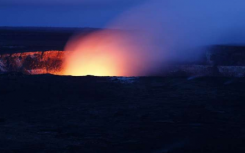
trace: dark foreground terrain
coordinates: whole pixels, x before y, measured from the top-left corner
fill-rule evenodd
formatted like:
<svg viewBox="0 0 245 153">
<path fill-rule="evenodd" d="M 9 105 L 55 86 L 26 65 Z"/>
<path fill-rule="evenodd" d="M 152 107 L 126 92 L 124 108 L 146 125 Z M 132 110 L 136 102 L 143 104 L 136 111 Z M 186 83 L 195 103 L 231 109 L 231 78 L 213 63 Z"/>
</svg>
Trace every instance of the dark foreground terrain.
<svg viewBox="0 0 245 153">
<path fill-rule="evenodd" d="M 81 153 L 88 152 L 141 152 L 166 153 L 193 152 L 197 153 L 228 152 L 245 152 L 245 78 L 213 78 L 159 77 L 125 78 L 93 77 L 74 77 L 43 75 L 32 76 L 20 75 L 12 75 L 6 74 L 0 76 L 0 153 L 6 153 L 24 152 L 22 153 L 37 152 Z"/>
</svg>

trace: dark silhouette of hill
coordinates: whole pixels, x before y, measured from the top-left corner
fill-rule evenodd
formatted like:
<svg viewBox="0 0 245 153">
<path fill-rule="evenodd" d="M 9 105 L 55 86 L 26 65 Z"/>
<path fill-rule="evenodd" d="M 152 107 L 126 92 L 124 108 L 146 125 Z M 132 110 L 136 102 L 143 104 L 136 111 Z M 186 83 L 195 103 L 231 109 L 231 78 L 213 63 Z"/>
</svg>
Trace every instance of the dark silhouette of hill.
<svg viewBox="0 0 245 153">
<path fill-rule="evenodd" d="M 7 53 L 16 53 L 34 51 L 60 50 L 63 50 L 66 43 L 73 34 L 80 32 L 78 33 L 83 34 L 85 35 L 100 29 L 92 28 L 63 28 L 57 27 L 59 28 L 49 27 L 0 27 L 0 54 Z"/>
</svg>

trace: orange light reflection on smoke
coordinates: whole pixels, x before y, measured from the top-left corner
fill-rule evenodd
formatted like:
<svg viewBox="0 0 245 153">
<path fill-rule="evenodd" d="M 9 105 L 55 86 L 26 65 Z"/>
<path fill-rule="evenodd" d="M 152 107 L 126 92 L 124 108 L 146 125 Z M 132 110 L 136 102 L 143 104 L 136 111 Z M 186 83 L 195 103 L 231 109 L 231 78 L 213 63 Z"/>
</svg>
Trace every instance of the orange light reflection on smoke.
<svg viewBox="0 0 245 153">
<path fill-rule="evenodd" d="M 142 67 L 142 63 L 144 63 L 142 58 L 143 54 L 139 55 L 139 46 L 133 40 L 129 35 L 122 32 L 118 32 L 106 30 L 104 31 L 96 32 L 84 38 L 78 37 L 74 38 L 67 43 L 66 50 L 70 52 L 66 56 L 63 67 L 64 67 L 63 75 L 82 76 L 86 75 L 107 76 L 134 76 L 139 74 Z"/>
</svg>

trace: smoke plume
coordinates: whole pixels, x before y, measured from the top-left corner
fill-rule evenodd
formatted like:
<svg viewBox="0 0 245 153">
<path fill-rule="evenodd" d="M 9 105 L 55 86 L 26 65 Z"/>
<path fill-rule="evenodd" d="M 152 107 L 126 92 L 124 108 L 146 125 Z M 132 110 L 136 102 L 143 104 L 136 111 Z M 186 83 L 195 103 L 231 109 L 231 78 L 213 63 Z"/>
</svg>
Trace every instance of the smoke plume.
<svg viewBox="0 0 245 153">
<path fill-rule="evenodd" d="M 245 21 L 243 16 L 245 12 L 245 2 L 242 0 L 207 0 L 203 1 L 191 0 L 156 0 L 154 1 L 149 1 L 139 6 L 126 11 L 113 21 L 107 25 L 107 29 L 117 29 L 125 31 L 126 35 L 117 34 L 107 31 L 95 34 L 82 39 L 74 41 L 77 44 L 84 44 L 74 49 L 73 57 L 86 57 L 84 53 L 92 52 L 90 46 L 96 47 L 96 54 L 93 54 L 93 58 L 95 55 L 98 62 L 98 56 L 103 55 L 107 60 L 94 65 L 92 68 L 99 67 L 107 70 L 111 68 L 105 65 L 117 65 L 115 61 L 120 61 L 119 66 L 112 69 L 123 69 L 124 73 L 107 73 L 104 75 L 122 75 L 126 76 L 139 75 L 147 75 L 164 67 L 162 66 L 174 62 L 193 61 L 197 60 L 203 52 L 206 46 L 218 44 L 244 44 L 245 40 Z M 82 64 L 87 65 L 86 62 L 78 63 L 78 65 Z M 72 60 L 69 57 L 66 63 Z M 114 56 L 110 56 L 113 52 Z M 85 47 L 87 51 L 84 52 Z M 95 75 L 101 75 L 97 73 Z M 89 63 L 91 64 L 91 59 Z"/>
</svg>

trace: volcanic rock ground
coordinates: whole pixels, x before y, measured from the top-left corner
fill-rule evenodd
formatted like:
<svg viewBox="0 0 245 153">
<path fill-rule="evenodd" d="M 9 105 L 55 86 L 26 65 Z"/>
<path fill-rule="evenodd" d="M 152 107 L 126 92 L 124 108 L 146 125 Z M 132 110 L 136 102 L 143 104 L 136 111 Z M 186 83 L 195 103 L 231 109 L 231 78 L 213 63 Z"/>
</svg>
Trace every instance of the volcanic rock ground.
<svg viewBox="0 0 245 153">
<path fill-rule="evenodd" d="M 55 76 L 51 75 L 36 75 L 32 76 L 19 74 L 5 74 L 0 76 L 0 153 L 31 152 L 61 152 L 68 153 L 73 152 L 77 153 L 86 152 L 144 152 L 163 153 L 168 152 L 172 153 L 187 152 L 209 153 L 218 152 L 245 152 L 245 120 L 244 115 L 245 103 L 245 78 L 203 77 L 198 78 L 176 77 L 151 77 L 129 78 L 94 77 L 90 76 L 84 77 Z"/>
</svg>

